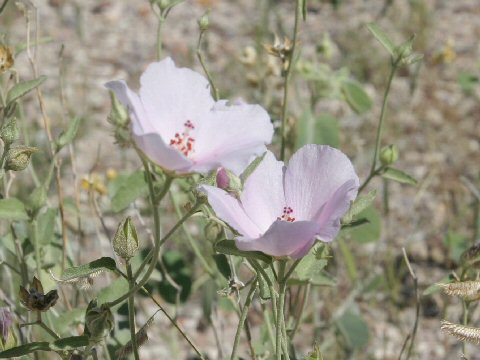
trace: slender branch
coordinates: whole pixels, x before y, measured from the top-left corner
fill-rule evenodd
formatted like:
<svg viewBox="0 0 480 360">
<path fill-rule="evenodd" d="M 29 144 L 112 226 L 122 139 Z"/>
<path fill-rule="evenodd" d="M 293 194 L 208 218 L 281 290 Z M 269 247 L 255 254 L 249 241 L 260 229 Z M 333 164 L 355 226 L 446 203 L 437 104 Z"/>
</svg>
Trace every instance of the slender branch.
<svg viewBox="0 0 480 360">
<path fill-rule="evenodd" d="M 218 101 L 220 97 L 218 88 L 216 87 L 214 83 L 213 78 L 206 65 L 206 64 L 203 53 L 201 49 L 202 40 L 205 32 L 206 31 L 202 30 L 200 32 L 196 50 L 197 57 L 205 73 L 210 84 L 212 90 L 212 94 L 215 100 Z"/>
<path fill-rule="evenodd" d="M 9 0 L 4 0 L 4 1 L 0 8 L 0 15 L 4 10 L 5 8 L 8 3 Z"/>
<path fill-rule="evenodd" d="M 249 292 L 246 298 L 245 303 L 242 309 L 240 319 L 237 328 L 233 347 L 230 359 L 235 360 L 240 338 L 241 331 L 245 323 L 246 317 L 247 319 L 248 311 L 250 306 L 257 287 L 257 279 L 255 279 L 251 285 Z"/>
<path fill-rule="evenodd" d="M 282 360 L 282 324 L 284 313 L 284 304 L 285 298 L 286 284 L 284 276 L 286 265 L 286 261 L 282 260 L 279 263 L 279 272 L 278 274 L 279 292 L 277 309 L 276 332 L 276 360 Z M 287 356 L 289 354 L 284 354 Z"/>
<path fill-rule="evenodd" d="M 129 324 L 131 339 L 131 343 L 134 356 L 135 360 L 139 360 L 138 346 L 136 337 L 135 318 L 134 294 L 134 292 L 128 297 L 128 308 Z M 128 261 L 126 264 L 128 282 L 129 284 L 129 290 L 132 290 L 135 285 L 135 282 L 133 276 L 131 264 Z"/>
<path fill-rule="evenodd" d="M 296 0 L 295 16 L 293 33 L 292 42 L 293 42 L 292 47 L 288 61 L 288 65 L 285 71 L 284 76 L 284 89 L 282 109 L 281 122 L 281 143 L 280 160 L 285 160 L 286 136 L 287 136 L 286 131 L 287 107 L 288 100 L 289 82 L 290 77 L 294 58 L 297 41 L 298 27 L 300 15 L 302 11 L 302 0 Z"/>
</svg>

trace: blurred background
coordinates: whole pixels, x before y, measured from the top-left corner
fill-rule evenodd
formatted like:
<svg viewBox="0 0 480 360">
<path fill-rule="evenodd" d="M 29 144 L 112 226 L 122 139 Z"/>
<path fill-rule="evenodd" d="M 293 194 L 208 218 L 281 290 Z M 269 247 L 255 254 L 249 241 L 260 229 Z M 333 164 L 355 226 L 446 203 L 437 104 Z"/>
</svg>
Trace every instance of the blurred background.
<svg viewBox="0 0 480 360">
<path fill-rule="evenodd" d="M 362 181 L 370 169 L 379 114 L 390 66 L 390 57 L 365 26 L 375 20 L 397 44 L 415 34 L 414 51 L 424 54 L 423 62 L 399 69 L 392 83 L 382 145 L 396 144 L 400 155 L 396 166 L 417 179 L 418 185 L 412 186 L 376 179 L 369 184 L 367 190 L 378 189 L 375 205 L 364 212 L 370 224 L 344 232 L 332 246 L 333 257 L 318 286 L 313 286 L 306 304 L 306 323 L 300 327 L 295 341 L 300 358 L 318 344 L 326 359 L 397 359 L 415 320 L 415 291 L 401 251 L 404 246 L 419 282 L 420 314 L 413 359 L 459 359 L 462 344 L 440 331 L 440 319 L 461 323 L 462 305 L 458 299 L 448 297 L 430 286 L 444 279 L 458 266 L 462 252 L 479 240 L 480 138 L 480 3 L 476 0 L 307 0 L 307 20 L 300 23 L 298 58 L 294 68 L 289 106 L 290 148 L 294 150 L 306 142 L 326 143 L 340 148 L 350 156 Z M 55 132 L 75 114 L 83 119 L 74 148 L 74 159 L 66 151 L 63 162 L 66 205 L 79 201 L 83 232 L 75 237 L 78 263 L 91 261 L 100 255 L 113 256 L 107 234 L 113 234 L 123 214 L 111 210 L 108 185 L 115 176 L 141 167 L 134 151 L 116 146 L 112 126 L 106 121 L 110 111 L 110 97 L 103 84 L 109 80 L 124 79 L 134 88 L 138 88 L 138 78 L 149 63 L 156 60 L 157 19 L 148 0 L 10 0 L 1 18 L 0 29 L 4 42 L 16 50 L 15 67 L 22 80 L 34 77 L 24 49 L 29 28 L 32 43 L 39 42 L 35 55 L 39 73 L 49 76 L 43 86 L 44 99 Z M 186 0 L 171 11 L 162 28 L 163 56 L 171 56 L 179 66 L 187 66 L 203 72 L 195 56 L 199 34 L 198 19 L 208 11 L 210 25 L 202 45 L 205 58 L 222 98 L 240 98 L 267 108 L 276 127 L 279 123 L 283 84 L 281 63 L 264 48 L 291 37 L 295 10 L 294 1 L 253 0 Z M 187 289 L 178 307 L 159 292 L 155 295 L 178 320 L 197 344 L 213 360 L 229 354 L 238 318 L 225 303 L 210 298 L 218 297 L 181 234 L 169 247 L 179 257 L 171 260 L 181 268 L 176 279 Z M 187 359 L 193 353 L 160 312 L 141 352 L 145 359 Z M 31 94 L 24 104 L 27 133 L 33 146 L 47 147 L 36 99 Z M 257 344 L 261 348 L 262 319 L 258 300 L 248 318 Z M 156 308 L 145 298 L 140 303 L 139 323 L 147 319 Z M 350 98 L 344 83 L 353 84 L 363 100 L 359 103 Z M 200 246 L 211 252 L 211 246 L 194 223 L 189 224 L 197 233 Z M 12 191 L 26 194 L 33 185 L 27 180 Z M 479 312 L 472 304 L 470 324 L 479 324 Z M 74 225 L 78 214 L 67 205 L 67 218 Z M 102 224 L 92 209 L 92 196 L 102 214 Z M 148 213 L 139 231 L 145 234 L 149 224 Z M 468 359 L 480 359 L 473 345 Z M 99 278 L 93 289 L 109 285 Z M 30 12 L 31 23 L 25 21 L 24 11 Z M 249 358 L 245 343 L 240 353 Z M 167 204 L 166 213 L 173 213 L 173 208 Z M 289 301 L 296 301 L 293 289 Z M 271 148 L 278 151 L 278 140 Z"/>
</svg>

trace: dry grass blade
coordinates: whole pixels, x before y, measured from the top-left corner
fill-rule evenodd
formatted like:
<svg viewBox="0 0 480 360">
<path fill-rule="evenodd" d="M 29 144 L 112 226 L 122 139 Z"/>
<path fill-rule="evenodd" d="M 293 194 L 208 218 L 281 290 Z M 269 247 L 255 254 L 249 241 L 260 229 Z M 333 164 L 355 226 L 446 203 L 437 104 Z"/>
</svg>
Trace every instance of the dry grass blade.
<svg viewBox="0 0 480 360">
<path fill-rule="evenodd" d="M 149 319 L 135 335 L 137 342 L 138 348 L 145 344 L 149 340 L 148 336 L 147 331 L 152 324 L 156 313 L 149 318 Z M 123 347 L 122 347 L 117 350 L 116 354 L 119 360 L 127 358 L 131 354 L 133 353 L 132 343 L 130 339 Z"/>
<path fill-rule="evenodd" d="M 480 330 L 479 328 L 464 326 L 465 325 L 456 324 L 443 320 L 441 323 L 441 330 L 453 336 L 462 341 L 467 341 L 475 344 L 480 345 Z"/>
<path fill-rule="evenodd" d="M 470 301 L 480 299 L 480 281 L 462 281 L 464 282 L 459 282 L 444 284 L 439 285 L 443 288 L 444 293 L 450 296 L 458 296 Z"/>
</svg>

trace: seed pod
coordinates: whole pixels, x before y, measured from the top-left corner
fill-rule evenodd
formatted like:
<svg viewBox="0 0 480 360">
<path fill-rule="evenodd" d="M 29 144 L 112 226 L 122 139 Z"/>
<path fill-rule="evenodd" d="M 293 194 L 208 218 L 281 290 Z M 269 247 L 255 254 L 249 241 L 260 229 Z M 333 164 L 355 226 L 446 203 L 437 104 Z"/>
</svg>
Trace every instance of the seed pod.
<svg viewBox="0 0 480 360">
<path fill-rule="evenodd" d="M 113 248 L 116 254 L 127 262 L 132 256 L 133 257 L 138 248 L 139 244 L 136 229 L 130 216 L 125 219 L 119 225 L 116 233 L 113 240 Z"/>
</svg>

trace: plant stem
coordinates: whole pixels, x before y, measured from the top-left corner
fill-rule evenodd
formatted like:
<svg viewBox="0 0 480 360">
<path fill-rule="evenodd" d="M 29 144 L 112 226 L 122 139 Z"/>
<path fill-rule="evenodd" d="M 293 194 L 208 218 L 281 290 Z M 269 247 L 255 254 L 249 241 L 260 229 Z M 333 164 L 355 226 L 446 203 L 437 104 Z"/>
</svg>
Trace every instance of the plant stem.
<svg viewBox="0 0 480 360">
<path fill-rule="evenodd" d="M 284 306 L 286 286 L 286 282 L 284 276 L 286 265 L 286 261 L 282 259 L 279 263 L 278 281 L 279 287 L 279 291 L 277 311 L 276 330 L 276 360 L 282 360 L 282 339 L 283 336 L 282 331 L 282 325 L 284 314 Z M 288 356 L 288 353 L 284 355 Z"/>
<path fill-rule="evenodd" d="M 381 142 L 381 138 L 386 111 L 387 108 L 388 98 L 391 86 L 397 67 L 399 60 L 392 63 L 383 99 L 382 104 L 378 127 L 377 128 L 375 147 L 370 174 L 373 174 L 375 171 L 377 163 L 378 154 L 380 150 Z"/>
<path fill-rule="evenodd" d="M 139 360 L 138 346 L 137 342 L 135 324 L 135 317 L 134 296 L 133 292 L 128 299 L 128 308 L 129 324 L 131 339 L 131 343 L 135 360 Z M 131 264 L 127 261 L 126 265 L 127 275 L 129 286 L 129 290 L 132 290 L 135 285 L 135 282 L 133 276 Z"/>
<path fill-rule="evenodd" d="M 162 32 L 163 24 L 165 20 L 164 16 L 161 13 L 157 15 L 158 19 L 157 32 L 157 41 L 156 46 L 157 60 L 161 60 L 162 56 Z"/>
<path fill-rule="evenodd" d="M 294 25 L 292 43 L 293 41 L 292 48 L 290 54 L 288 58 L 288 65 L 285 71 L 284 76 L 284 89 L 282 109 L 281 122 L 281 145 L 280 160 L 285 160 L 286 136 L 287 103 L 288 99 L 289 81 L 296 48 L 298 30 L 298 26 L 300 15 L 302 11 L 302 0 L 296 0 L 296 4 Z"/>
<path fill-rule="evenodd" d="M 42 263 L 40 253 L 40 246 L 38 241 L 37 230 L 37 221 L 38 220 L 34 219 L 31 221 L 32 231 L 31 237 L 33 238 L 33 242 L 35 250 L 35 258 L 37 276 L 41 282 L 41 265 Z"/>
<path fill-rule="evenodd" d="M 301 306 L 299 313 L 296 317 L 293 329 L 290 334 L 289 338 L 290 338 L 292 341 L 294 337 L 302 320 L 303 315 L 307 302 L 310 293 L 311 285 L 310 283 L 305 286 L 305 288 L 302 301 Z"/>
<path fill-rule="evenodd" d="M 200 33 L 197 45 L 196 51 L 197 57 L 205 73 L 210 84 L 212 90 L 212 94 L 215 100 L 218 101 L 220 97 L 218 88 L 215 85 L 212 77 L 211 74 L 208 69 L 205 62 L 204 56 L 201 50 L 201 45 L 202 41 L 205 31 L 200 31 Z"/>
<path fill-rule="evenodd" d="M 241 312 L 241 314 L 237 328 L 233 347 L 232 352 L 230 359 L 235 360 L 240 338 L 241 331 L 245 323 L 250 305 L 251 305 L 252 300 L 257 287 L 257 279 L 255 279 L 251 285 L 250 289 Z"/>
</svg>

